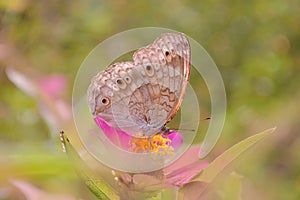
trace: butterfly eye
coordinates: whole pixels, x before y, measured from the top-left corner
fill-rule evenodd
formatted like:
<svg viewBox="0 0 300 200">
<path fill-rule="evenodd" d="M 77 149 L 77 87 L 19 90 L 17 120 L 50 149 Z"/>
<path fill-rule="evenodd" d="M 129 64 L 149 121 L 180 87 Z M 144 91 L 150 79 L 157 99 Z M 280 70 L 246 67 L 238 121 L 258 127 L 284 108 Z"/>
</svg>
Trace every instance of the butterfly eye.
<svg viewBox="0 0 300 200">
<path fill-rule="evenodd" d="M 170 54 L 169 51 L 166 51 L 165 54 L 167 56 Z"/>
<path fill-rule="evenodd" d="M 104 97 L 101 99 L 101 103 L 104 105 L 108 105 L 110 102 L 110 100 L 108 98 Z"/>
</svg>

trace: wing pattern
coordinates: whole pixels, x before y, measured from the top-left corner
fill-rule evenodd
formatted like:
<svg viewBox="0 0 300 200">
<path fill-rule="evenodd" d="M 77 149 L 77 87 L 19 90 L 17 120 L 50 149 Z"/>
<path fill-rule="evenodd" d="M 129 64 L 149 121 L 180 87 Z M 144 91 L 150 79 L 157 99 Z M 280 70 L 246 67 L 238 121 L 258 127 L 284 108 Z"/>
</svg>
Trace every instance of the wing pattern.
<svg viewBox="0 0 300 200">
<path fill-rule="evenodd" d="M 190 68 L 190 46 L 187 37 L 183 34 L 166 33 L 162 35 L 151 44 L 136 51 L 133 56 L 133 62 L 122 62 L 116 63 L 110 66 L 105 70 L 97 74 L 92 80 L 88 90 L 88 101 L 90 109 L 93 115 L 103 119 L 113 127 L 121 129 L 131 134 L 141 133 L 145 136 L 149 136 L 158 133 L 162 127 L 174 117 L 181 105 L 189 78 Z"/>
</svg>

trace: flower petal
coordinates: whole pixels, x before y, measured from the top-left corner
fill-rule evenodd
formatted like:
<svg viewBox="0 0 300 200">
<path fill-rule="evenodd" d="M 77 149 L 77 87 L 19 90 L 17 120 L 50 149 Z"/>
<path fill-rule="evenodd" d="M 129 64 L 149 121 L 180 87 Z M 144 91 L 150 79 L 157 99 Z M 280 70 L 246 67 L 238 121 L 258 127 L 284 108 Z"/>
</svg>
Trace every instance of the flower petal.
<svg viewBox="0 0 300 200">
<path fill-rule="evenodd" d="M 209 163 L 204 161 L 199 161 L 198 156 L 198 155 L 200 148 L 196 147 L 188 149 L 178 160 L 177 160 L 169 166 L 164 169 L 164 173 L 166 177 L 166 184 L 175 187 L 181 187 L 186 184 L 192 179 L 200 173 Z"/>
<path fill-rule="evenodd" d="M 99 117 L 95 116 L 97 117 L 94 117 L 94 120 L 98 126 L 103 132 L 106 137 L 112 142 L 116 145 L 126 150 L 128 150 L 130 147 L 130 139 L 131 141 L 133 137 L 121 130 L 116 129 L 107 124 L 104 120 Z"/>
<path fill-rule="evenodd" d="M 178 150 L 182 145 L 183 141 L 183 136 L 179 133 L 174 131 L 172 132 L 171 133 L 167 135 L 167 138 L 171 140 L 171 144 L 170 144 L 174 149 L 174 151 Z"/>
<path fill-rule="evenodd" d="M 61 75 L 48 75 L 50 76 L 45 76 L 39 79 L 38 82 L 39 85 L 43 92 L 47 94 L 51 97 L 55 98 L 55 99 L 60 97 L 64 91 L 66 87 L 67 80 L 66 80 L 65 76 Z"/>
<path fill-rule="evenodd" d="M 200 148 L 198 147 L 193 147 L 189 149 L 183 154 L 183 155 L 169 166 L 164 169 L 165 174 L 168 174 L 183 167 L 193 163 L 199 160 L 198 155 Z"/>
<path fill-rule="evenodd" d="M 177 187 L 181 187 L 186 184 L 201 172 L 204 168 L 208 166 L 210 164 L 207 162 L 202 161 L 198 161 L 196 162 L 191 164 L 176 170 L 166 176 L 166 184 L 169 185 Z"/>
</svg>

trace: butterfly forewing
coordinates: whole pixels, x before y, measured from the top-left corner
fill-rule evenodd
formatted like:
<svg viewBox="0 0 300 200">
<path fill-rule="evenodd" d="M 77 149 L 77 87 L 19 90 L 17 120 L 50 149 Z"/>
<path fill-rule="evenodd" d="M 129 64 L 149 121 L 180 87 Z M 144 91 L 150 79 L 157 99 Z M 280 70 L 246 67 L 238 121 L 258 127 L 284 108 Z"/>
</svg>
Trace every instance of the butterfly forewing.
<svg viewBox="0 0 300 200">
<path fill-rule="evenodd" d="M 91 112 L 95 115 L 102 118 L 106 121 L 113 127 L 121 129 L 131 134 L 141 133 L 145 136 L 149 136 L 158 133 L 163 126 L 174 117 L 180 107 L 186 88 L 189 77 L 190 67 L 190 48 L 188 40 L 183 34 L 170 34 L 164 34 L 153 43 L 136 51 L 133 56 L 133 62 L 126 62 L 116 63 L 107 68 L 105 71 L 101 72 L 93 79 L 88 91 L 88 99 Z"/>
</svg>

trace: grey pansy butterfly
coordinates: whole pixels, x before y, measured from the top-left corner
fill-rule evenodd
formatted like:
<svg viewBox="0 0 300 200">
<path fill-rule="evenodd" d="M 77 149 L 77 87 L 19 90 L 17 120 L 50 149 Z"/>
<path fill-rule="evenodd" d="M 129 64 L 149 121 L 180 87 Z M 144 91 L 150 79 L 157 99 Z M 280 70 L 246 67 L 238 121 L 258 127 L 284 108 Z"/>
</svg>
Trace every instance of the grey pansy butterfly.
<svg viewBox="0 0 300 200">
<path fill-rule="evenodd" d="M 190 72 L 190 46 L 187 37 L 181 33 L 167 33 L 162 35 L 151 44 L 136 51 L 133 56 L 133 62 L 120 62 L 113 64 L 103 71 L 98 73 L 92 80 L 88 90 L 88 102 L 91 113 L 96 117 L 99 117 L 106 121 L 109 125 L 115 128 L 120 129 L 130 134 L 137 134 L 143 136 L 150 136 L 162 132 L 166 130 L 165 126 L 175 115 L 179 109 L 184 96 L 188 81 Z"/>
</svg>

